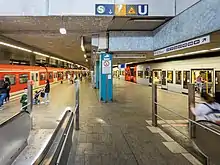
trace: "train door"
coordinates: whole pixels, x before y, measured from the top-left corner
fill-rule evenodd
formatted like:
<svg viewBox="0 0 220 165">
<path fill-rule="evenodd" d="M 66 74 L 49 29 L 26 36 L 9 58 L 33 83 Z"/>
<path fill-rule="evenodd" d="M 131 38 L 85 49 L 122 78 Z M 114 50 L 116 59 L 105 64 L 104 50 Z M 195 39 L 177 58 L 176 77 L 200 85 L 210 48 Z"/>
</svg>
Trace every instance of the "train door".
<svg viewBox="0 0 220 165">
<path fill-rule="evenodd" d="M 31 79 L 34 83 L 33 86 L 33 88 L 37 88 L 39 85 L 39 76 L 38 72 L 31 72 Z"/>
<path fill-rule="evenodd" d="M 198 95 L 202 92 L 200 91 L 205 91 L 210 94 L 213 95 L 214 95 L 214 73 L 213 69 L 193 69 L 191 74 L 192 78 L 192 83 L 196 85 L 195 86 L 196 96 L 200 96 Z"/>
<path fill-rule="evenodd" d="M 182 78 L 183 82 L 182 85 L 183 83 L 182 89 L 182 93 L 188 93 L 188 85 L 190 82 L 190 71 L 183 71 L 183 80 Z"/>
<path fill-rule="evenodd" d="M 162 70 L 160 69 L 156 70 L 153 70 L 153 83 L 158 85 L 156 86 L 160 88 L 161 88 L 162 84 L 161 85 L 162 75 Z"/>
<path fill-rule="evenodd" d="M 220 93 L 220 71 L 215 71 L 215 93 Z"/>
<path fill-rule="evenodd" d="M 162 70 L 161 79 L 162 88 L 165 89 L 167 89 L 167 79 L 166 81 L 167 74 L 166 70 Z"/>
<path fill-rule="evenodd" d="M 53 74 L 54 78 L 54 82 L 57 82 L 57 71 L 54 71 Z"/>
</svg>

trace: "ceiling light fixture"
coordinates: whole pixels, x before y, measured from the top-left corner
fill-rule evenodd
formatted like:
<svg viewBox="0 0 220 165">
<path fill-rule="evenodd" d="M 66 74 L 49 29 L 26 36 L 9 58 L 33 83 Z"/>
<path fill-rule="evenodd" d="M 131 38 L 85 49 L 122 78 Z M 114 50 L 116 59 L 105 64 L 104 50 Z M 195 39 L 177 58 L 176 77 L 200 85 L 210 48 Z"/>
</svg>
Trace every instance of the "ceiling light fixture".
<svg viewBox="0 0 220 165">
<path fill-rule="evenodd" d="M 88 62 L 88 59 L 86 59 L 86 62 Z"/>
<path fill-rule="evenodd" d="M 84 54 L 84 58 L 87 58 L 87 56 L 88 55 Z"/>
<path fill-rule="evenodd" d="M 63 35 L 67 34 L 67 32 L 65 28 L 60 28 L 60 30 L 59 30 L 62 35 Z"/>
<path fill-rule="evenodd" d="M 10 47 L 21 50 L 28 52 L 33 52 L 31 50 L 17 46 L 3 42 L 0 42 L 0 45 L 4 45 L 5 46 Z"/>
<path fill-rule="evenodd" d="M 214 51 L 220 50 L 220 46 L 219 48 L 215 48 L 209 50 Z"/>
</svg>

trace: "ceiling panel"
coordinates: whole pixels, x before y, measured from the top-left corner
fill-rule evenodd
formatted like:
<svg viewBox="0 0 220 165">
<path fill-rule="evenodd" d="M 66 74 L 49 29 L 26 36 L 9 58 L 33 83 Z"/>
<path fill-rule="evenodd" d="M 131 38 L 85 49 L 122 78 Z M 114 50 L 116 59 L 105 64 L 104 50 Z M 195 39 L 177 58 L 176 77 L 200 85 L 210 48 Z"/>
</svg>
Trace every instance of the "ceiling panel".
<svg viewBox="0 0 220 165">
<path fill-rule="evenodd" d="M 65 58 L 72 61 L 77 62 L 81 64 L 86 64 L 83 54 L 85 54 L 81 51 L 80 42 L 80 38 L 82 35 L 91 37 L 91 33 L 97 33 L 101 31 L 106 31 L 108 26 L 112 19 L 112 17 L 85 17 L 75 16 L 73 17 L 0 17 L 0 30 L 1 34 L 5 36 L 35 47 L 39 48 L 43 50 L 57 55 Z M 67 35 L 61 35 L 59 32 L 59 28 L 64 27 L 67 29 Z"/>
</svg>

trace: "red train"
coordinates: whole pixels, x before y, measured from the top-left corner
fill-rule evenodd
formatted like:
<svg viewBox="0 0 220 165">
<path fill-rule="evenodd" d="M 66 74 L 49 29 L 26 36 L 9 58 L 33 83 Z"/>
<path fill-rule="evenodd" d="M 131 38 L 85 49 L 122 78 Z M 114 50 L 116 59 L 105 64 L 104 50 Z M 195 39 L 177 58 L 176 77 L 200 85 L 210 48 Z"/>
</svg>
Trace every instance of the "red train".
<svg viewBox="0 0 220 165">
<path fill-rule="evenodd" d="M 136 65 L 132 66 L 134 65 L 130 66 L 127 65 L 125 69 L 125 80 L 128 81 L 135 82 L 136 84 L 137 80 L 136 74 L 137 68 L 137 66 Z"/>
<path fill-rule="evenodd" d="M 11 93 L 15 94 L 20 91 L 27 87 L 27 81 L 29 80 L 33 80 L 34 84 L 34 88 L 36 88 L 45 85 L 45 80 L 48 79 L 49 79 L 50 82 L 53 83 L 60 81 L 62 79 L 66 79 L 68 74 L 71 74 L 73 77 L 74 72 L 78 71 L 76 70 L 71 69 L 55 68 L 48 67 L 32 66 L 13 65 L 9 65 L 1 64 L 0 67 L 0 79 L 4 79 L 4 77 L 9 77 L 11 84 Z"/>
</svg>

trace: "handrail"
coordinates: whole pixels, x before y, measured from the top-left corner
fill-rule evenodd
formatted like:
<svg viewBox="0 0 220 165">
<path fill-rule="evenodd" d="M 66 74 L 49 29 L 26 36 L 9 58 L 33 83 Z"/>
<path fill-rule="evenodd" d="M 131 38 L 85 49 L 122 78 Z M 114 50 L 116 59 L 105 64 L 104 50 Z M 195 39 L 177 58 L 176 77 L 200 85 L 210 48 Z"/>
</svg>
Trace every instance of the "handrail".
<svg viewBox="0 0 220 165">
<path fill-rule="evenodd" d="M 73 113 L 69 110 L 67 110 L 59 123 L 54 132 L 48 143 L 41 154 L 40 155 L 37 159 L 33 164 L 34 165 L 39 165 L 44 163 L 45 161 L 50 162 L 52 161 L 54 156 L 56 157 L 58 155 L 54 154 L 57 153 L 57 150 L 60 151 L 60 148 L 58 146 L 62 146 L 65 141 L 64 135 L 65 136 L 69 136 L 67 135 L 68 131 L 65 135 L 65 130 L 69 128 L 70 127 L 68 127 L 73 119 Z M 67 123 L 64 127 L 63 125 L 67 117 L 69 113 L 71 113 L 70 118 L 69 118 Z M 59 132 L 62 127 L 62 125 L 65 129 L 60 135 Z M 58 143 L 58 145 L 57 147 L 53 148 L 50 147 L 52 147 L 54 143 Z M 49 159 L 47 156 L 50 151 L 51 149 L 52 151 L 51 155 L 49 155 Z M 57 137 L 58 141 L 55 141 L 55 140 Z M 50 164 L 49 162 L 48 164 Z"/>
<path fill-rule="evenodd" d="M 208 127 L 201 124 L 196 121 L 194 121 L 181 115 L 180 115 L 177 113 L 161 105 L 156 102 L 154 102 L 155 104 L 164 109 L 170 112 L 171 112 L 176 115 L 193 123 L 200 126 L 201 127 L 209 131 L 218 135 L 219 137 L 220 135 L 220 133 L 216 131 L 209 128 Z M 159 116 L 158 114 L 157 116 Z"/>
</svg>

